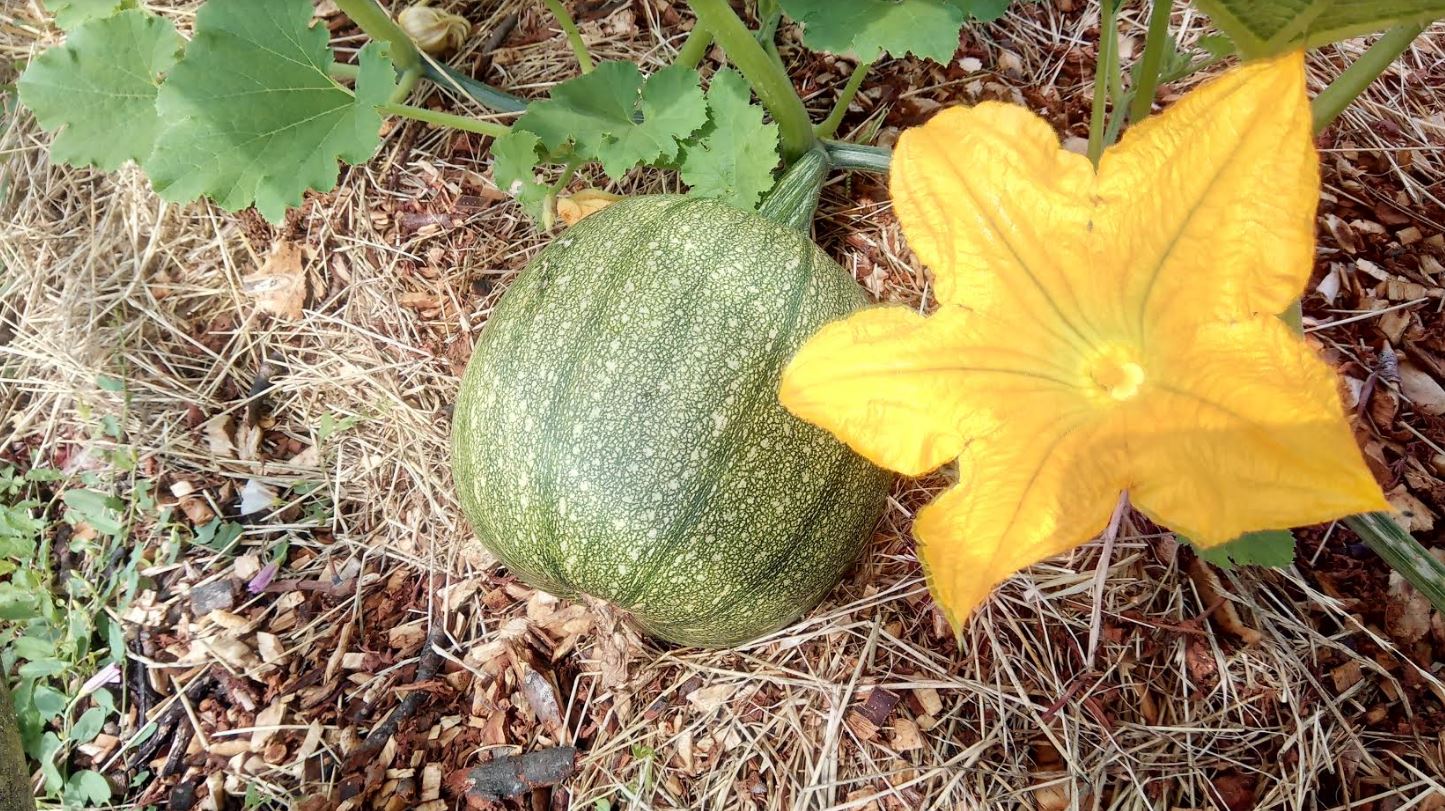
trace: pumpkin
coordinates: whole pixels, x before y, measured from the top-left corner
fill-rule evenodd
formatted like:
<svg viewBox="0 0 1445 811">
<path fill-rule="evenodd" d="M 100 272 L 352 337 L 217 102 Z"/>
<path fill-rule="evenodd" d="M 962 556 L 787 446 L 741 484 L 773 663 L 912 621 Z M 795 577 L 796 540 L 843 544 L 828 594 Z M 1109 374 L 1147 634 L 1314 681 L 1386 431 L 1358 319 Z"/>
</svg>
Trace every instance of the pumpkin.
<svg viewBox="0 0 1445 811">
<path fill-rule="evenodd" d="M 585 218 L 551 243 L 517 277 L 488 318 L 461 384 L 454 413 L 453 469 L 463 511 L 484 545 L 525 582 L 559 596 L 590 595 L 627 610 L 644 631 L 671 642 L 707 646 L 735 645 L 780 628 L 819 602 L 857 558 L 882 513 L 890 478 L 824 432 L 786 413 L 776 396 L 781 367 L 806 338 L 825 323 L 844 316 L 866 303 L 859 285 L 794 226 L 810 217 L 812 200 L 786 202 L 772 219 L 714 201 L 664 195 L 625 199 Z M 785 176 L 773 199 L 799 194 Z"/>
</svg>

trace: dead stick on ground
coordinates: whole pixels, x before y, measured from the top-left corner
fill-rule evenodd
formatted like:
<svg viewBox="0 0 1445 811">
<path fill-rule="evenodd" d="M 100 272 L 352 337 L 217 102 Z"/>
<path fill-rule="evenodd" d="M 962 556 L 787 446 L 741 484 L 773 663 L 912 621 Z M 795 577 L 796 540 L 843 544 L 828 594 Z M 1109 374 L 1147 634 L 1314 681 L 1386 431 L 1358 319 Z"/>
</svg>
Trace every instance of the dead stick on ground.
<svg viewBox="0 0 1445 811">
<path fill-rule="evenodd" d="M 495 801 L 541 787 L 556 785 L 570 777 L 574 769 L 576 751 L 575 747 L 558 747 L 521 754 L 500 757 L 472 769 L 468 774 L 470 783 L 466 793 L 473 799 Z"/>
<path fill-rule="evenodd" d="M 388 717 L 371 731 L 357 750 L 348 757 L 348 765 L 353 767 L 378 754 L 387 742 L 397 731 L 400 724 L 413 715 L 428 694 L 427 690 L 414 690 L 407 693 Z M 439 648 L 444 638 L 444 624 L 438 621 L 433 623 L 420 659 L 413 684 L 422 684 L 431 680 L 436 674 L 443 659 Z"/>
<path fill-rule="evenodd" d="M 179 695 L 173 699 L 172 703 L 155 722 L 155 729 L 150 738 L 140 745 L 127 765 L 131 769 L 135 769 L 152 758 L 163 744 L 171 740 L 173 732 L 185 711 L 185 707 Z M 215 678 L 209 672 L 197 679 L 183 693 L 192 702 L 199 702 L 215 685 Z"/>
<path fill-rule="evenodd" d="M 492 30 L 480 50 L 474 71 L 474 75 L 484 78 L 491 65 L 492 53 L 500 47 L 517 25 L 519 18 L 517 12 L 512 12 L 502 19 L 496 28 Z"/>
</svg>

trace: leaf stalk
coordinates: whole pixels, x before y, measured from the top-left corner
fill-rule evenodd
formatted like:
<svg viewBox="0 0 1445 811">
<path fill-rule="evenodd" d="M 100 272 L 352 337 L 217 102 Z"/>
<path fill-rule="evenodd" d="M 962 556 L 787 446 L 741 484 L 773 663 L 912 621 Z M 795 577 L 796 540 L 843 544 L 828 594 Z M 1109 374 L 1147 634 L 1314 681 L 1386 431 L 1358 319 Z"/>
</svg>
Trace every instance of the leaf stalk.
<svg viewBox="0 0 1445 811">
<path fill-rule="evenodd" d="M 1410 24 L 1392 28 L 1384 34 L 1363 54 L 1315 97 L 1312 103 L 1313 132 L 1317 135 L 1330 125 L 1346 108 L 1408 48 L 1411 43 L 1424 29 L 1424 25 Z"/>
<path fill-rule="evenodd" d="M 699 23 L 691 30 L 678 52 L 673 64 L 694 68 L 701 62 L 712 43 L 712 36 L 706 28 Z"/>
<path fill-rule="evenodd" d="M 396 66 L 404 71 L 417 67 L 420 63 L 419 51 L 406 33 L 375 0 L 337 0 L 337 7 L 372 39 L 390 43 L 389 57 Z"/>
<path fill-rule="evenodd" d="M 1097 166 L 1106 145 L 1105 115 L 1118 67 L 1117 44 L 1117 0 L 1102 0 L 1101 7 L 1099 57 L 1096 69 L 1095 84 L 1090 123 L 1087 154 L 1091 162 Z"/>
<path fill-rule="evenodd" d="M 1384 513 L 1370 513 L 1347 517 L 1343 521 L 1394 570 L 1425 596 L 1437 611 L 1445 612 L 1445 566 L 1388 515 Z"/>
<path fill-rule="evenodd" d="M 510 131 L 510 127 L 499 123 L 393 102 L 389 102 L 376 108 L 384 114 L 399 116 L 436 125 L 499 138 Z"/>
<path fill-rule="evenodd" d="M 789 77 L 764 49 L 725 0 L 691 0 L 690 4 L 699 21 L 721 46 L 755 91 L 763 105 L 778 124 L 784 160 L 791 163 L 812 148 L 816 141 L 808 114 Z"/>
<path fill-rule="evenodd" d="M 815 131 L 816 136 L 821 139 L 831 138 L 837 131 L 851 103 L 855 97 L 868 71 L 872 65 L 872 61 L 860 61 L 855 66 L 828 116 L 817 127 Z"/>
<path fill-rule="evenodd" d="M 1160 78 L 1160 73 L 1164 54 L 1168 46 L 1168 32 L 1173 0 L 1153 0 L 1143 53 L 1138 70 L 1138 84 L 1135 88 L 1127 119 L 1131 122 L 1141 121 L 1150 113 Z"/>
<path fill-rule="evenodd" d="M 585 74 L 590 73 L 595 66 L 586 45 L 572 17 L 560 0 L 544 0 L 545 4 L 559 23 L 579 64 L 581 72 Z"/>
</svg>

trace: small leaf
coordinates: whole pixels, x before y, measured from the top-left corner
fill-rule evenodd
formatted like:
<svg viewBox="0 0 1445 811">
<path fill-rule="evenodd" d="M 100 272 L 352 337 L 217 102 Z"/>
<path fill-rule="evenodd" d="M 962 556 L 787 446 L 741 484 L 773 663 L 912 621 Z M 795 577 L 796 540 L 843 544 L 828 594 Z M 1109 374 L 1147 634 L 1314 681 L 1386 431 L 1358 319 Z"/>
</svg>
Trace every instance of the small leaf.
<svg viewBox="0 0 1445 811">
<path fill-rule="evenodd" d="M 11 644 L 11 652 L 19 659 L 37 660 L 49 658 L 55 656 L 55 645 L 54 641 L 27 635 L 15 639 Z"/>
<path fill-rule="evenodd" d="M 66 491 L 62 497 L 63 502 L 81 519 L 88 523 L 99 533 L 114 536 L 119 535 L 123 529 L 122 520 L 119 510 L 122 505 L 119 500 L 114 497 L 98 491 L 86 489 L 72 489 Z"/>
<path fill-rule="evenodd" d="M 55 755 L 63 749 L 64 743 L 54 732 L 46 731 L 42 735 L 37 752 L 31 753 L 40 764 L 47 793 L 58 793 L 64 785 L 64 778 L 54 763 Z"/>
<path fill-rule="evenodd" d="M 722 68 L 713 77 L 707 95 L 709 121 L 694 142 L 684 146 L 680 174 L 695 196 L 719 199 L 743 209 L 754 209 L 762 195 L 773 187 L 773 170 L 779 162 L 777 124 L 763 122 L 763 109 L 750 103 L 750 89 L 743 77 L 734 70 Z"/>
<path fill-rule="evenodd" d="M 301 204 L 306 189 L 329 191 L 338 181 L 338 159 L 355 164 L 369 159 L 378 144 L 381 118 L 375 107 L 386 102 L 395 86 L 395 72 L 382 47 L 370 42 L 358 54 L 360 69 L 354 92 L 331 79 L 328 72 L 333 59 L 326 27 L 310 25 L 314 7 L 308 0 L 208 0 L 197 13 L 194 38 L 160 90 L 156 107 L 167 124 L 144 166 L 158 192 L 168 200 L 185 202 L 207 195 L 232 212 L 253 205 L 269 220 L 279 223 L 287 207 Z"/>
<path fill-rule="evenodd" d="M 28 590 L 18 587 L 12 583 L 0 582 L 0 620 L 20 621 L 30 619 L 34 617 L 39 608 L 39 596 Z"/>
<path fill-rule="evenodd" d="M 1426 23 L 1445 16 L 1445 0 L 1279 0 L 1275 2 L 1260 2 L 1256 0 L 1196 0 L 1196 5 L 1206 12 L 1217 27 L 1231 38 L 1247 57 L 1264 57 L 1300 47 L 1313 47 L 1407 23 Z"/>
<path fill-rule="evenodd" d="M 539 159 L 538 152 L 542 144 L 539 135 L 514 127 L 511 131 L 496 140 L 491 148 L 494 181 L 499 188 L 516 198 L 529 215 L 540 220 L 548 189 L 546 185 L 535 180 L 535 168 Z"/>
<path fill-rule="evenodd" d="M 17 668 L 17 672 L 22 679 L 39 679 L 65 672 L 69 666 L 66 662 L 56 659 L 42 659 L 24 663 Z"/>
<path fill-rule="evenodd" d="M 987 22 L 1001 16 L 1008 4 L 1007 0 L 780 0 L 785 13 L 804 26 L 804 43 L 810 48 L 834 53 L 849 54 L 864 60 L 874 60 L 883 52 L 898 57 L 908 53 L 939 62 L 948 62 L 958 48 L 960 30 L 968 16 Z"/>
<path fill-rule="evenodd" d="M 635 165 L 669 161 L 677 157 L 679 144 L 706 122 L 706 105 L 695 70 L 681 66 L 665 68 L 644 81 L 637 66 L 630 62 L 604 62 L 587 74 L 555 86 L 547 100 L 533 102 L 513 128 L 535 133 L 546 148 L 553 153 L 570 142 L 577 157 L 600 160 L 607 174 L 617 177 Z"/>
<path fill-rule="evenodd" d="M 111 797 L 111 787 L 102 775 L 92 770 L 82 770 L 73 774 L 67 782 L 64 793 L 68 804 L 73 801 L 79 804 L 98 805 L 106 803 Z"/>
<path fill-rule="evenodd" d="M 67 697 L 62 693 L 46 685 L 36 685 L 31 699 L 32 707 L 47 721 L 61 714 L 67 705 Z"/>
<path fill-rule="evenodd" d="M 87 743 L 94 739 L 100 732 L 104 725 L 106 714 L 104 710 L 99 707 L 92 707 L 85 712 L 71 727 L 68 737 L 71 742 L 79 744 Z"/>
<path fill-rule="evenodd" d="M 183 43 L 171 22 L 136 9 L 90 22 L 69 33 L 65 44 L 50 49 L 33 61 L 18 81 L 19 97 L 46 131 L 59 129 L 51 148 L 53 159 L 75 166 L 93 165 L 105 170 L 114 170 L 127 161 L 141 161 L 151 153 L 160 125 L 156 110 L 157 89 L 162 75 L 175 64 Z"/>
<path fill-rule="evenodd" d="M 1293 534 L 1287 530 L 1268 530 L 1245 534 L 1229 542 L 1211 547 L 1201 547 L 1183 536 L 1179 537 L 1193 546 L 1197 554 L 1211 564 L 1227 570 L 1240 566 L 1251 565 L 1280 568 L 1288 566 L 1294 561 L 1295 541 Z"/>
<path fill-rule="evenodd" d="M 69 31 L 91 20 L 109 17 L 123 9 L 130 9 L 136 6 L 135 0 L 45 0 L 46 8 L 55 15 L 55 24 L 63 30 Z"/>
</svg>

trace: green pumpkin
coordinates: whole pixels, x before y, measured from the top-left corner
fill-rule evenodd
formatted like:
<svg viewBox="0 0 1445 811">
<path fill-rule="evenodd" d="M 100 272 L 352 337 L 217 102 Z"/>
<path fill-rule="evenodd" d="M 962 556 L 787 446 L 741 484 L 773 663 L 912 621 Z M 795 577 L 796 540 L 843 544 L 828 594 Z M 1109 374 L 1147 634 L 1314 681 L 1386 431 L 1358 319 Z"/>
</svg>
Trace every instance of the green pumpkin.
<svg viewBox="0 0 1445 811">
<path fill-rule="evenodd" d="M 890 478 L 822 431 L 789 415 L 776 400 L 780 371 L 793 352 L 823 324 L 847 315 L 866 303 L 860 287 L 800 231 L 718 202 L 651 195 L 619 202 L 577 223 L 525 267 L 489 317 L 461 385 L 453 421 L 453 467 L 463 510 L 483 544 L 524 581 L 558 595 L 589 594 L 627 610 L 647 633 L 682 644 L 726 647 L 786 626 L 822 599 L 859 555 L 883 511 Z"/>
</svg>

